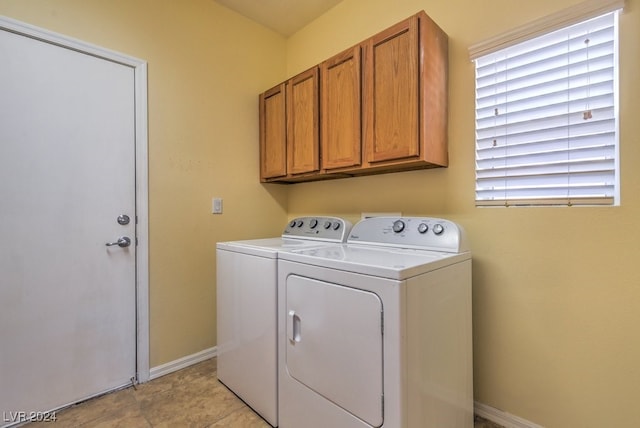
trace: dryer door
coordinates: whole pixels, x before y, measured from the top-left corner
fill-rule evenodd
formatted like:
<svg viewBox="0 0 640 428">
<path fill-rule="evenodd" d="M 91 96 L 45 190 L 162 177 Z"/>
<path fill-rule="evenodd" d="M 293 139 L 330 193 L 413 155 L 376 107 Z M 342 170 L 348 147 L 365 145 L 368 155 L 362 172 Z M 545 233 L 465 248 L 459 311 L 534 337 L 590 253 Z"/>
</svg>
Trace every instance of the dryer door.
<svg viewBox="0 0 640 428">
<path fill-rule="evenodd" d="M 287 333 L 285 363 L 289 375 L 316 393 L 372 426 L 377 427 L 383 424 L 383 373 L 382 302 L 375 293 L 299 276 L 291 275 L 286 280 Z"/>
</svg>

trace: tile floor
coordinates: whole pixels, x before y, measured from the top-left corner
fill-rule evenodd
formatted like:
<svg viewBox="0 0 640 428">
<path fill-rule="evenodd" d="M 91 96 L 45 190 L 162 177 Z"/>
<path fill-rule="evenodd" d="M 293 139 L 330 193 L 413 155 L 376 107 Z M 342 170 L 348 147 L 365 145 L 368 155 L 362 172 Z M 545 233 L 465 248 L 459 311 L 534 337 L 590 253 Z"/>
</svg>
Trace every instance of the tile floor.
<svg viewBox="0 0 640 428">
<path fill-rule="evenodd" d="M 129 388 L 89 400 L 85 402 L 57 412 L 55 423 L 32 423 L 24 426 L 31 427 L 35 425 L 46 424 L 56 428 L 71 427 L 87 427 L 96 428 L 119 427 L 127 428 L 148 427 L 203 427 L 214 428 L 225 427 L 248 428 L 267 428 L 271 427 L 216 379 L 216 359 L 214 358 L 137 386 L 137 389 Z M 500 426 L 477 417 L 474 428 L 500 428 Z"/>
</svg>

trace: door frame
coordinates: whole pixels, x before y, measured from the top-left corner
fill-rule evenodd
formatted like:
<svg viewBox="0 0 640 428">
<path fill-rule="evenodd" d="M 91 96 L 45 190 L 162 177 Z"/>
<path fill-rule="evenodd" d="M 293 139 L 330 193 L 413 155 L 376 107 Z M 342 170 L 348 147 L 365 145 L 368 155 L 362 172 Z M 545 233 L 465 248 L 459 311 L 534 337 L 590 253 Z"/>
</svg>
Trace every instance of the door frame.
<svg viewBox="0 0 640 428">
<path fill-rule="evenodd" d="M 136 235 L 137 242 L 136 255 L 136 369 L 137 382 L 142 383 L 148 381 L 150 376 L 149 359 L 149 259 L 148 196 L 148 133 L 147 62 L 136 58 L 113 51 L 41 28 L 0 15 L 0 29 L 64 48 L 130 67 L 134 70 L 135 130 L 135 185 Z"/>
</svg>

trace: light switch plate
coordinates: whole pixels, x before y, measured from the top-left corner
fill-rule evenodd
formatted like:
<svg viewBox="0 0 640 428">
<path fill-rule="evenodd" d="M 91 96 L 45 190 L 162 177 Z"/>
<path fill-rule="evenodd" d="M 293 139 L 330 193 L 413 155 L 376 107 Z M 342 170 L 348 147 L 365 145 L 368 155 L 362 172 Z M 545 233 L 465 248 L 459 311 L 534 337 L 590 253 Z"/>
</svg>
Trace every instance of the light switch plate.
<svg viewBox="0 0 640 428">
<path fill-rule="evenodd" d="M 222 198 L 213 198 L 212 201 L 212 213 L 215 214 L 222 214 L 223 210 L 223 202 Z"/>
</svg>

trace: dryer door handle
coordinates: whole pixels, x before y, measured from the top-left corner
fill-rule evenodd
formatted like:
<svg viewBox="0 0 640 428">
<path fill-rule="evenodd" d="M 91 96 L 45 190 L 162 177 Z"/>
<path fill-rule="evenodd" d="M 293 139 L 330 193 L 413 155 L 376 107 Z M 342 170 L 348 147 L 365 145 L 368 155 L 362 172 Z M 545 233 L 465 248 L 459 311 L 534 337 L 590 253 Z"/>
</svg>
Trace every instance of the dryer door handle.
<svg viewBox="0 0 640 428">
<path fill-rule="evenodd" d="M 296 314 L 294 310 L 289 310 L 288 315 L 287 331 L 288 337 L 291 342 L 301 342 L 301 321 L 300 316 Z"/>
</svg>

